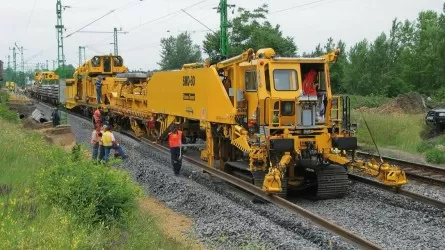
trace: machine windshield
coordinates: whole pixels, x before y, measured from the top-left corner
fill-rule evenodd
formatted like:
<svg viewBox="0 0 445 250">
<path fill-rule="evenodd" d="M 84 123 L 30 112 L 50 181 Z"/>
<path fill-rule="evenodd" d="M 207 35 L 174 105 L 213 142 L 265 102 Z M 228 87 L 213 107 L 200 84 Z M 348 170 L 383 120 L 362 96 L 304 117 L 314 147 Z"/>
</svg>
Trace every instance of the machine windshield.
<svg viewBox="0 0 445 250">
<path fill-rule="evenodd" d="M 295 70 L 291 69 L 277 69 L 273 71 L 273 75 L 274 81 L 275 90 L 280 91 L 286 91 L 297 90 L 298 88 L 297 78 L 297 74 Z"/>
</svg>

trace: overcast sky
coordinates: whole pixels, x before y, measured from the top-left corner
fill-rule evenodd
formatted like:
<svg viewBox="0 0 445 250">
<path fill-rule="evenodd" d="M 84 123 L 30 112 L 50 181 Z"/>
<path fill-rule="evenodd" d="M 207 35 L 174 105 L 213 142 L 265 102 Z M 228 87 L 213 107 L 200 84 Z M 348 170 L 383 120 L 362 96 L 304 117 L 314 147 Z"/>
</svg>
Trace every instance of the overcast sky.
<svg viewBox="0 0 445 250">
<path fill-rule="evenodd" d="M 83 30 L 92 31 L 107 31 L 112 32 L 114 27 L 121 28 L 129 34 L 119 34 L 119 51 L 129 69 L 151 69 L 158 68 L 157 63 L 160 59 L 160 38 L 175 35 L 183 31 L 189 31 L 194 41 L 201 46 L 207 29 L 180 10 L 189 6 L 186 11 L 215 31 L 219 27 L 219 14 L 212 8 L 218 5 L 219 0 L 66 0 L 62 0 L 62 5 L 71 6 L 63 11 L 63 19 L 66 30 L 65 36 L 113 10 L 116 10 Z M 417 18 L 418 13 L 423 10 L 434 10 L 441 13 L 444 0 L 270 0 L 229 0 L 229 4 L 235 4 L 239 7 L 252 9 L 266 3 L 270 6 L 269 20 L 273 25 L 280 24 L 284 35 L 293 37 L 300 53 L 313 50 L 318 43 L 323 42 L 330 36 L 336 40 L 341 39 L 349 46 L 365 38 L 373 40 L 383 31 L 388 32 L 392 20 L 396 17 L 401 20 Z M 0 59 L 7 63 L 7 54 L 11 55 L 12 63 L 12 53 L 9 49 L 13 47 L 15 42 L 24 48 L 26 68 L 35 67 L 36 63 L 45 63 L 47 59 L 52 69 L 52 60 L 57 59 L 56 13 L 56 0 L 1 0 L 0 19 L 2 30 L 0 37 Z M 77 33 L 64 39 L 65 56 L 68 64 L 78 65 L 78 46 L 87 46 L 86 51 L 87 58 L 96 54 L 113 53 L 113 34 L 87 33 Z"/>
</svg>

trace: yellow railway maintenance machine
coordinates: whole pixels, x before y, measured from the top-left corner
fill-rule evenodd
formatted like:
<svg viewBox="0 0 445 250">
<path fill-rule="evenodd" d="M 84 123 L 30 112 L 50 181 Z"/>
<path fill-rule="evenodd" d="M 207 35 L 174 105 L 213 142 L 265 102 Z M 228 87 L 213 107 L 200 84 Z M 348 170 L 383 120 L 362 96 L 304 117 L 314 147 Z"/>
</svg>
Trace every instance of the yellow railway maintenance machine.
<svg viewBox="0 0 445 250">
<path fill-rule="evenodd" d="M 34 85 L 49 84 L 53 84 L 57 83 L 57 80 L 59 80 L 59 76 L 53 71 L 39 71 L 34 73 L 34 81 L 35 79 Z"/>
<path fill-rule="evenodd" d="M 76 107 L 86 107 L 91 104 L 95 105 L 97 102 L 95 82 L 98 76 L 101 78 L 103 83 L 101 100 L 103 100 L 103 104 L 107 105 L 110 104 L 110 94 L 111 90 L 114 86 L 116 74 L 128 72 L 128 70 L 124 65 L 122 56 L 104 55 L 106 56 L 95 56 L 77 68 L 73 76 L 73 79 L 67 79 L 66 84 L 66 107 L 70 109 Z"/>
<path fill-rule="evenodd" d="M 339 51 L 335 51 L 322 57 L 312 58 L 289 58 L 277 57 L 273 49 L 267 48 L 255 52 L 251 49 L 238 56 L 219 62 L 206 61 L 204 65 L 197 63 L 184 65 L 181 70 L 173 71 L 155 72 L 145 80 L 141 77 L 117 75 L 110 79 L 106 94 L 109 100 L 108 110 L 115 123 L 122 126 L 130 126 L 137 135 L 145 135 L 164 139 L 173 123 L 179 124 L 188 138 L 193 142 L 198 138 L 206 140 L 200 155 L 202 160 L 208 161 L 208 167 L 224 171 L 245 179 L 270 193 L 277 193 L 283 196 L 287 194 L 288 189 L 303 190 L 320 199 L 340 197 L 347 193 L 348 184 L 347 167 L 355 167 L 391 186 L 399 186 L 407 183 L 405 175 L 399 168 L 382 163 L 370 162 L 352 162 L 344 154 L 346 150 L 356 150 L 357 144 L 349 120 L 349 99 L 332 96 L 329 75 L 329 63 L 336 61 Z M 71 107 L 79 105 L 78 100 L 73 100 Z M 88 81 L 88 85 L 93 86 L 94 82 Z M 75 91 L 76 87 L 68 91 Z"/>
</svg>

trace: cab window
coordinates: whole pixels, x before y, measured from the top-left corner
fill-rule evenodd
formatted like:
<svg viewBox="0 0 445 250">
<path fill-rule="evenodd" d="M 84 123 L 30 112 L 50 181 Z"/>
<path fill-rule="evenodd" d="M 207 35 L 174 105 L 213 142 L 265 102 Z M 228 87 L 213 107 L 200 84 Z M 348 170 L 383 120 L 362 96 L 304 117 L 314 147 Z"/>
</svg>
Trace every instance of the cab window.
<svg viewBox="0 0 445 250">
<path fill-rule="evenodd" d="M 92 58 L 91 62 L 93 67 L 99 67 L 101 62 L 100 57 L 96 56 Z"/>
<path fill-rule="evenodd" d="M 251 71 L 246 71 L 245 76 L 245 81 L 246 91 L 256 91 L 257 89 L 256 72 L 257 71 L 253 70 Z"/>
<path fill-rule="evenodd" d="M 264 68 L 265 79 L 266 89 L 268 91 L 272 90 L 271 89 L 270 84 L 270 77 L 269 68 L 267 64 L 266 64 Z"/>
<path fill-rule="evenodd" d="M 114 57 L 114 66 L 117 67 L 122 67 L 123 65 L 123 61 L 121 56 L 118 56 Z"/>
<path fill-rule="evenodd" d="M 295 70 L 291 69 L 277 69 L 273 71 L 274 84 L 275 90 L 280 91 L 291 91 L 296 90 L 298 89 L 297 78 L 297 74 Z"/>
</svg>

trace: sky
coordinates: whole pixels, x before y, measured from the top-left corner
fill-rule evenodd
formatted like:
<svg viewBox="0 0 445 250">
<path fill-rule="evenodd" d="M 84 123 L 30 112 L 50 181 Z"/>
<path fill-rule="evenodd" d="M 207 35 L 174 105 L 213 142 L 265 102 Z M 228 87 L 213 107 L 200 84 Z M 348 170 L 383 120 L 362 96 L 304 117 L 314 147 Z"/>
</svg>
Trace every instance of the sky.
<svg viewBox="0 0 445 250">
<path fill-rule="evenodd" d="M 115 27 L 125 32 L 118 35 L 119 53 L 124 59 L 124 63 L 132 70 L 149 70 L 156 69 L 160 60 L 160 39 L 188 31 L 195 43 L 201 46 L 208 29 L 183 12 L 181 8 L 213 30 L 219 30 L 219 15 L 214 8 L 220 0 L 61 0 L 63 6 L 67 6 L 63 11 L 64 37 L 64 51 L 67 64 L 78 66 L 79 62 L 78 54 L 79 46 L 85 46 L 87 60 L 95 55 L 113 53 L 113 33 L 88 33 L 74 32 L 91 23 L 81 31 L 112 32 Z M 427 10 L 442 12 L 444 0 L 236 0 L 229 0 L 227 3 L 248 9 L 253 9 L 265 3 L 269 5 L 268 20 L 274 25 L 279 24 L 284 35 L 293 37 L 298 49 L 298 53 L 310 52 L 320 43 L 324 44 L 328 37 L 333 37 L 335 41 L 342 39 L 348 47 L 363 39 L 373 40 L 382 32 L 389 32 L 393 18 L 415 20 L 420 11 Z M 16 44 L 24 49 L 25 69 L 35 68 L 37 63 L 44 63 L 48 60 L 50 69 L 57 58 L 56 7 L 56 0 L 1 0 L 0 19 L 2 30 L 0 37 L 0 59 L 7 63 L 7 56 L 10 55 L 12 65 L 12 49 Z M 235 17 L 230 10 L 229 19 Z M 20 62 L 20 53 L 17 57 L 18 67 Z"/>
</svg>

